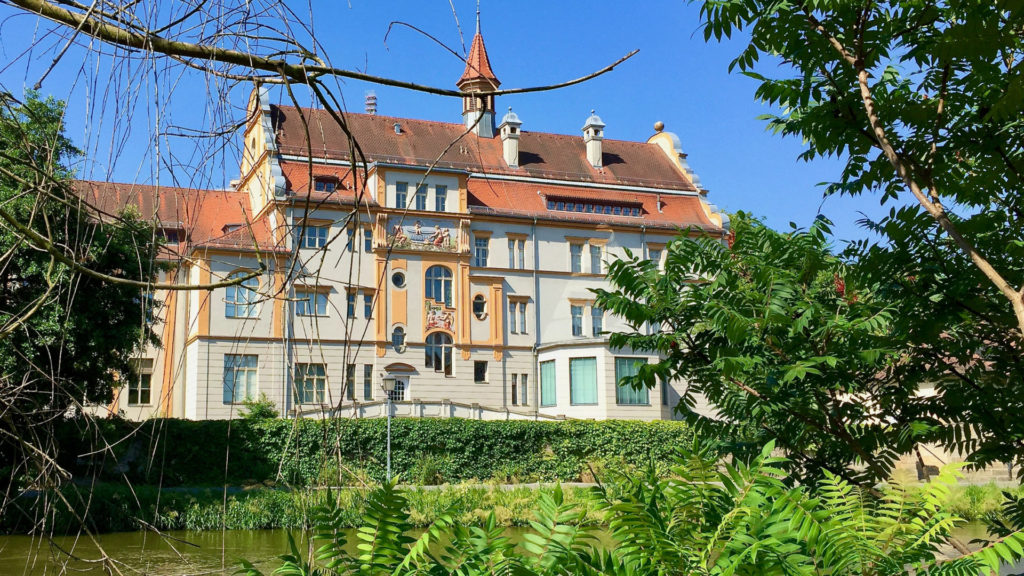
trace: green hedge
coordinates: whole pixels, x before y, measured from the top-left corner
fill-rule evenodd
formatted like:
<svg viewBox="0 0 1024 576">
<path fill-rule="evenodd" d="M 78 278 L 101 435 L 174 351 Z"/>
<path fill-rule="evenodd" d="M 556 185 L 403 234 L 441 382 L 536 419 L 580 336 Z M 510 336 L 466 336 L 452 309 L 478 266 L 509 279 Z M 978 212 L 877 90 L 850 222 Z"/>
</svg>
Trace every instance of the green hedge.
<svg viewBox="0 0 1024 576">
<path fill-rule="evenodd" d="M 380 419 L 187 421 L 175 419 L 156 419 L 138 423 L 115 420 L 73 420 L 63 424 L 58 434 L 60 462 L 74 477 L 170 486 L 238 485 L 280 481 L 296 485 L 359 484 L 361 480 L 381 480 L 385 474 L 386 421 Z M 670 462 L 675 449 L 691 437 L 686 425 L 676 422 L 602 421 L 484 421 L 457 419 L 395 419 L 392 424 L 392 467 L 406 482 L 428 484 L 476 479 L 507 482 L 589 480 L 591 467 L 599 474 L 604 466 L 644 467 L 651 463 L 662 469 Z"/>
</svg>

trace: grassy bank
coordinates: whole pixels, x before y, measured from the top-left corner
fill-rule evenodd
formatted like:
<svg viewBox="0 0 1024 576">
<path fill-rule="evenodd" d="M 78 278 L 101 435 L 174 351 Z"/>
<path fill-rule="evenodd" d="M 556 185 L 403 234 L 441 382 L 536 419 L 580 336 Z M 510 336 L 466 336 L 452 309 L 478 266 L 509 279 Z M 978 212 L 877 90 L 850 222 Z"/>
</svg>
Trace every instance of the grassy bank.
<svg viewBox="0 0 1024 576">
<path fill-rule="evenodd" d="M 91 492 L 86 488 L 67 488 L 57 497 L 21 498 L 18 509 L 0 520 L 0 529 L 5 533 L 26 532 L 45 517 L 45 530 L 60 533 L 77 531 L 81 516 L 93 532 L 133 531 L 151 526 L 161 530 L 247 530 L 281 528 L 308 528 L 314 524 L 316 509 L 331 501 L 336 502 L 344 526 L 356 527 L 363 515 L 367 490 L 350 488 L 330 490 L 311 489 L 289 490 L 257 488 L 227 495 L 218 489 L 160 490 L 151 486 L 138 486 L 131 490 L 122 485 L 99 484 Z M 550 492 L 554 487 L 520 487 L 505 489 L 494 486 L 452 485 L 433 489 L 413 488 L 406 491 L 411 519 L 417 526 L 426 526 L 442 513 L 450 512 L 463 524 L 479 525 L 493 509 L 498 521 L 502 526 L 525 526 L 533 517 L 535 502 L 541 492 Z M 587 497 L 585 488 L 565 487 L 563 491 L 568 502 L 578 502 L 588 510 L 588 522 L 599 522 L 599 517 Z"/>
</svg>

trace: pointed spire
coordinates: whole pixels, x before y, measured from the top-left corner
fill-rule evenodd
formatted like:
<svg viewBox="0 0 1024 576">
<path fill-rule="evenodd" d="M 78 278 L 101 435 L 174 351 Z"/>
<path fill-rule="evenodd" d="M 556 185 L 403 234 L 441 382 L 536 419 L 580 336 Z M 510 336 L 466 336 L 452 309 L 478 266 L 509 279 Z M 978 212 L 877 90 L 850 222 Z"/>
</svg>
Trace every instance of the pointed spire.
<svg viewBox="0 0 1024 576">
<path fill-rule="evenodd" d="M 480 25 L 480 2 L 479 0 L 477 1 L 476 20 L 476 35 L 480 35 L 481 34 Z"/>
<path fill-rule="evenodd" d="M 457 83 L 460 90 L 469 91 L 476 89 L 497 89 L 500 83 L 491 68 L 481 32 L 479 2 L 477 8 L 476 32 L 473 39 L 469 55 L 466 60 L 466 66 L 463 74 Z M 480 86 L 482 80 L 486 87 Z"/>
</svg>

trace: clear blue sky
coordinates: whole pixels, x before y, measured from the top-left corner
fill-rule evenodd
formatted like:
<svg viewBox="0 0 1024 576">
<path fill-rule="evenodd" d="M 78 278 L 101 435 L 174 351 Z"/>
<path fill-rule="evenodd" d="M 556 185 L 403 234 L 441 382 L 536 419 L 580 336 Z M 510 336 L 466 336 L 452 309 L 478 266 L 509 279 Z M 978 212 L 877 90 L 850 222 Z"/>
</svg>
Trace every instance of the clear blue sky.
<svg viewBox="0 0 1024 576">
<path fill-rule="evenodd" d="M 699 26 L 698 7 L 679 0 L 628 3 L 500 2 L 483 0 L 482 27 L 492 66 L 505 88 L 555 83 L 587 74 L 638 48 L 641 52 L 609 74 L 580 85 L 551 92 L 499 97 L 499 113 L 512 105 L 528 130 L 576 134 L 593 108 L 607 124 L 606 138 L 646 140 L 658 119 L 679 136 L 691 164 L 710 191 L 709 200 L 728 211 L 744 210 L 764 217 L 772 227 L 786 229 L 790 221 L 805 228 L 820 210 L 834 221 L 839 240 L 865 236 L 855 223 L 861 212 L 876 216 L 882 213 L 877 196 L 823 199 L 819 183 L 837 178 L 842 164 L 837 160 L 797 161 L 803 143 L 768 134 L 758 116 L 770 111 L 754 100 L 755 81 L 727 71 L 729 61 L 742 48 L 739 41 L 705 44 Z M 176 133 L 186 128 L 203 128 L 213 112 L 207 105 L 209 87 L 196 72 L 134 74 L 142 68 L 110 70 L 108 60 L 82 57 L 84 52 L 73 47 L 43 83 L 42 93 L 69 100 L 69 135 L 90 150 L 91 164 L 83 170 L 90 177 L 145 182 L 159 176 L 164 183 L 170 171 L 202 171 L 207 185 L 224 186 L 238 174 L 233 154 L 209 155 L 183 137 L 159 139 L 160 161 L 154 159 L 152 130 L 159 115 L 162 127 Z M 398 3 L 351 0 L 347 2 L 313 2 L 315 31 L 332 65 L 452 89 L 465 65 L 429 39 L 407 28 L 396 27 L 384 43 L 389 22 L 398 19 L 421 28 L 461 53 L 474 32 L 475 1 L 453 0 L 464 33 L 461 39 L 448 1 L 440 0 Z M 33 37 L 40 37 L 42 47 L 63 44 L 47 37 L 33 16 L 8 17 L 13 10 L 0 6 L 0 84 L 16 93 L 35 83 L 52 60 L 52 54 L 22 54 Z M 349 111 L 362 111 L 365 90 L 376 90 L 380 114 L 459 122 L 461 109 L 458 99 L 348 81 L 338 86 Z M 108 102 L 102 124 L 96 120 L 107 88 L 139 90 L 130 119 Z M 249 88 L 238 86 L 228 91 L 238 119 Z M 174 94 L 161 117 L 152 103 L 155 85 L 158 97 Z M 306 5 L 296 2 L 295 10 L 306 15 Z M 89 72 L 80 73 L 84 61 Z"/>
</svg>

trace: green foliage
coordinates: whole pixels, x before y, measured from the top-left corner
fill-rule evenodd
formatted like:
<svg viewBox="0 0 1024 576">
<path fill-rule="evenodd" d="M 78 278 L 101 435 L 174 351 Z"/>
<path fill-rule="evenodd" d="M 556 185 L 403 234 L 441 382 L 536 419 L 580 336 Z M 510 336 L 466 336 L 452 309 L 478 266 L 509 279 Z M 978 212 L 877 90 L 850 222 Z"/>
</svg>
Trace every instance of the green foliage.
<svg viewBox="0 0 1024 576">
<path fill-rule="evenodd" d="M 244 408 L 239 415 L 242 419 L 249 420 L 271 419 L 278 417 L 278 410 L 273 401 L 269 400 L 265 393 L 260 393 L 259 399 L 254 400 L 248 399 L 243 402 Z"/>
<path fill-rule="evenodd" d="M 633 385 L 653 386 L 657 377 L 683 379 L 690 384 L 680 406 L 703 437 L 729 437 L 740 454 L 761 437 L 777 438 L 779 446 L 790 453 L 795 474 L 802 479 L 821 478 L 827 470 L 847 478 L 887 479 L 897 456 L 908 452 L 920 438 L 914 416 L 918 381 L 906 382 L 886 377 L 898 357 L 899 346 L 889 338 L 894 319 L 887 302 L 830 251 L 827 220 L 819 219 L 809 230 L 778 233 L 741 212 L 732 219 L 736 239 L 731 249 L 715 238 L 678 238 L 669 244 L 663 271 L 634 256 L 611 263 L 608 277 L 617 291 L 596 290 L 598 305 L 625 318 L 636 331 L 611 335 L 611 345 L 659 353 L 664 359 L 633 378 Z M 708 419 L 692 410 L 700 393 L 719 411 L 717 419 Z M 642 329 L 651 324 L 662 326 L 661 332 Z"/>
<path fill-rule="evenodd" d="M 214 488 L 181 489 L 102 483 L 85 488 L 70 486 L 58 493 L 41 493 L 36 497 L 24 496 L 16 501 L 12 512 L 0 519 L 0 533 L 28 533 L 39 518 L 46 517 L 48 530 L 56 534 L 76 533 L 82 528 L 81 517 L 91 533 L 119 532 L 144 529 L 148 525 L 160 530 L 216 530 L 307 529 L 313 526 L 317 510 L 329 505 L 334 510 L 336 527 L 349 529 L 359 526 L 367 505 L 370 488 L 312 489 L 287 490 L 271 488 L 229 489 L 226 497 L 223 490 Z M 536 500 L 553 491 L 553 487 L 518 487 L 506 489 L 492 486 L 456 484 L 432 489 L 413 488 L 403 491 L 411 525 L 418 528 L 428 526 L 442 515 L 449 515 L 461 525 L 484 525 L 492 511 L 498 526 L 528 526 L 534 515 Z M 598 524 L 600 517 L 585 488 L 565 488 L 564 499 L 584 511 L 579 523 Z"/>
<path fill-rule="evenodd" d="M 961 520 L 940 509 L 956 476 L 956 469 L 947 469 L 921 490 L 907 491 L 898 486 L 883 488 L 876 497 L 828 473 L 818 489 L 788 488 L 784 459 L 771 456 L 774 446 L 769 444 L 747 463 L 737 461 L 721 464 L 706 446 L 684 451 L 671 475 L 660 479 L 656 474 L 626 475 L 620 494 L 603 487 L 593 489 L 592 496 L 603 511 L 611 532 L 610 541 L 600 541 L 594 528 L 580 523 L 584 513 L 557 489 L 538 498 L 536 515 L 521 551 L 503 533 L 492 512 L 483 526 L 467 527 L 443 513 L 417 537 L 412 536 L 405 494 L 389 483 L 371 493 L 357 534 L 358 548 L 352 553 L 335 508 L 329 507 L 320 515 L 314 538 L 321 543 L 313 554 L 302 555 L 293 542 L 275 574 L 306 575 L 388 574 L 553 576 L 557 574 L 640 576 L 675 574 L 743 575 L 780 574 L 797 576 L 817 574 L 875 576 L 921 573 L 950 575 L 989 574 L 1024 557 L 1024 536 L 1015 532 L 973 553 L 953 559 L 940 558 L 938 551 L 949 543 L 950 532 Z M 253 576 L 261 573 L 243 560 L 241 572 Z"/>
<path fill-rule="evenodd" d="M 862 3 L 838 1 L 780 2 L 765 0 L 704 0 L 701 9 L 705 38 L 750 37 L 730 66 L 757 82 L 755 96 L 775 111 L 766 118 L 770 131 L 799 138 L 808 145 L 801 157 L 837 156 L 845 161 L 844 169 L 826 189 L 826 194 L 871 194 L 924 208 L 894 209 L 879 222 L 867 223 L 885 241 L 854 246 L 851 253 L 870 283 L 879 285 L 891 307 L 893 340 L 900 343 L 905 360 L 892 368 L 893 376 L 912 384 L 935 383 L 936 396 L 911 403 L 908 415 L 900 403 L 885 407 L 884 416 L 907 421 L 906 434 L 929 438 L 962 453 L 976 465 L 1018 461 L 1024 454 L 1024 397 L 1018 392 L 1024 369 L 1020 361 L 1021 332 L 1024 328 L 1024 241 L 1024 195 L 1020 194 L 1024 164 L 1024 15 L 1019 2 L 895 1 Z"/>
<path fill-rule="evenodd" d="M 292 484 L 358 485 L 367 480 L 384 480 L 386 456 L 386 422 L 381 419 L 292 420 L 262 419 L 228 421 L 191 421 L 171 419 L 152 419 L 140 424 L 117 420 L 75 420 L 64 422 L 58 430 L 59 462 L 77 477 L 97 476 L 110 482 L 127 478 L 139 484 L 162 482 L 164 486 L 242 484 L 283 481 Z M 592 462 L 606 462 L 615 467 L 644 467 L 652 462 L 666 469 L 676 446 L 690 440 L 690 429 L 682 422 L 596 421 L 537 422 L 531 421 L 485 421 L 454 419 L 395 419 L 392 424 L 392 468 L 407 481 L 444 482 L 514 478 L 518 481 L 557 480 L 577 481 Z M 110 445 L 104 459 L 80 460 L 77 456 Z"/>
<path fill-rule="evenodd" d="M 80 274 L 52 257 L 38 245 L 28 242 L 24 236 L 6 225 L 0 228 L 0 253 L 4 254 L 0 290 L 0 328 L 18 328 L 12 337 L 0 337 L 0 371 L 8 385 L 30 382 L 34 393 L 20 396 L 24 411 L 35 409 L 59 414 L 70 405 L 81 401 L 109 402 L 116 384 L 113 374 L 131 374 L 130 358 L 140 345 L 157 340 L 146 320 L 149 310 L 137 287 L 113 284 Z M 43 100 L 32 94 L 22 103 L 7 93 L 0 93 L 0 200 L 5 211 L 77 261 L 100 273 L 138 280 L 149 279 L 157 272 L 154 262 L 156 247 L 152 227 L 132 212 L 109 216 L 116 221 L 102 224 L 80 204 L 72 189 L 72 172 L 69 165 L 80 153 L 63 134 L 63 103 L 50 98 Z"/>
</svg>

